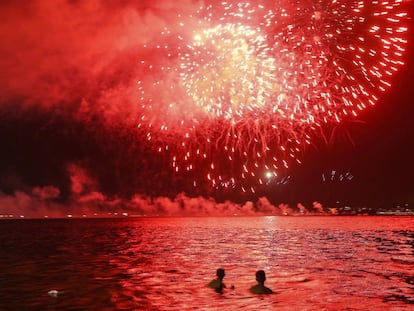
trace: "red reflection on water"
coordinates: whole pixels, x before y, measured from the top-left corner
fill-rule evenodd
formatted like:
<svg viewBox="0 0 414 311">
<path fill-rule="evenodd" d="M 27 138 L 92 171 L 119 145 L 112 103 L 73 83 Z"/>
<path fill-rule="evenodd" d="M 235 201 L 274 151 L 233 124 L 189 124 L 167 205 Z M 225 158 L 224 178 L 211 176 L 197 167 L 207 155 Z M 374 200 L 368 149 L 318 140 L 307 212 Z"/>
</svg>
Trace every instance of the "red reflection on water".
<svg viewBox="0 0 414 311">
<path fill-rule="evenodd" d="M 371 310 L 409 310 L 414 300 L 412 289 L 414 282 L 413 259 L 414 217 L 224 217 L 220 218 L 143 218 L 132 220 L 79 220 L 3 222 L 0 228 L 0 266 L 6 267 L 0 276 L 0 309 L 24 310 L 28 309 L 51 310 L 81 309 L 118 310 L 215 310 L 219 309 L 272 310 L 340 310 L 344 309 L 365 310 L 369 306 Z M 276 293 L 266 296 L 254 295 L 248 289 L 256 283 L 255 274 L 260 268 L 266 272 L 266 285 Z M 218 266 L 226 270 L 225 284 L 234 284 L 234 289 L 227 287 L 221 295 L 206 286 L 214 277 Z M 52 297 L 46 293 L 52 289 L 60 291 L 58 297 Z"/>
</svg>

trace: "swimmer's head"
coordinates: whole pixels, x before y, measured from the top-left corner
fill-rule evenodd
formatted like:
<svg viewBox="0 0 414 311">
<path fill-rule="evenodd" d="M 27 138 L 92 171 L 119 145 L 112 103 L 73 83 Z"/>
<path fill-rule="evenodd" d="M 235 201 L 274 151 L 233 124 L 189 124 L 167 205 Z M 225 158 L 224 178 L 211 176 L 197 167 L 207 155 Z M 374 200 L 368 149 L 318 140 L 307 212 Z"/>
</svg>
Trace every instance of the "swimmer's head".
<svg viewBox="0 0 414 311">
<path fill-rule="evenodd" d="M 217 268 L 216 274 L 218 278 L 223 279 L 225 275 L 225 273 L 224 269 L 220 268 L 218 270 Z"/>
<path fill-rule="evenodd" d="M 256 273 L 256 280 L 260 283 L 264 283 L 266 279 L 266 276 L 264 271 L 262 270 L 258 270 Z"/>
</svg>

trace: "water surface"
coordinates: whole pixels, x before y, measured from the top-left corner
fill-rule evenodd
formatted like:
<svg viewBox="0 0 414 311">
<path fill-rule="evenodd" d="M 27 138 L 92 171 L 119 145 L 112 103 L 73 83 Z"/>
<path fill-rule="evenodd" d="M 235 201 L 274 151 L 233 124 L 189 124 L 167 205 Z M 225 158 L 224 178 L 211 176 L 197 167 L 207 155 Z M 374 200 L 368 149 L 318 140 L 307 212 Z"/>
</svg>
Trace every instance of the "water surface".
<svg viewBox="0 0 414 311">
<path fill-rule="evenodd" d="M 414 310 L 414 217 L 381 217 L 369 216 L 339 217 L 269 217 L 140 218 L 130 219 L 5 220 L 0 222 L 0 310 L 239 310 Z M 255 282 L 255 272 L 258 268 L 265 270 L 267 275 L 266 285 L 275 291 L 275 295 L 253 295 L 248 290 Z M 226 270 L 225 284 L 234 284 L 235 289 L 228 289 L 221 295 L 206 287 L 219 266 Z M 51 290 L 58 290 L 57 298 L 47 294 Z"/>
</svg>

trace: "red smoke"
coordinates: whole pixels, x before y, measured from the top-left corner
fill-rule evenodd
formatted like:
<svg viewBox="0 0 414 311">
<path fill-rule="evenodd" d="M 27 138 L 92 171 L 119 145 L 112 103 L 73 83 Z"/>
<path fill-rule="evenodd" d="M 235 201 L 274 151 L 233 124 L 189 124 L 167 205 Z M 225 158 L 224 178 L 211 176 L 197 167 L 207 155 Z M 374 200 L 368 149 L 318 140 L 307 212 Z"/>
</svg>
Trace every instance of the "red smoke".
<svg viewBox="0 0 414 311">
<path fill-rule="evenodd" d="M 137 194 L 128 199 L 115 197 L 109 198 L 97 189 L 97 183 L 87 173 L 83 168 L 75 164 L 69 164 L 67 169 L 71 182 L 72 191 L 68 200 L 64 203 L 59 203 L 61 192 L 56 186 L 34 187 L 31 193 L 17 191 L 12 195 L 7 195 L 0 192 L 0 217 L 11 217 L 15 218 L 23 216 L 30 218 L 57 217 L 66 217 L 70 214 L 74 217 L 104 217 L 120 215 L 126 213 L 131 216 L 235 216 L 258 215 L 291 215 L 295 213 L 287 204 L 280 204 L 276 206 L 270 203 L 266 197 L 261 197 L 255 202 L 248 201 L 243 204 L 238 204 L 230 201 L 218 202 L 212 198 L 201 197 L 190 197 L 181 192 L 173 198 L 160 196 L 152 198 L 148 196 Z M 324 213 L 319 203 L 318 214 Z"/>
<path fill-rule="evenodd" d="M 188 1 L 182 1 L 173 5 L 164 1 L 137 1 L 119 4 L 103 1 L 69 1 L 65 0 L 47 1 L 9 1 L 0 3 L 0 36 L 2 43 L 0 47 L 0 86 L 2 101 L 24 98 L 24 104 L 37 104 L 47 108 L 54 106 L 65 109 L 64 105 L 70 102 L 83 100 L 83 105 L 77 113 L 94 111 L 103 114 L 108 118 L 113 116 L 134 117 L 134 105 L 137 96 L 136 89 L 137 74 L 136 67 L 140 46 L 157 34 L 151 29 L 157 29 L 168 22 L 168 16 L 172 16 L 180 9 L 189 9 L 193 5 Z"/>
<path fill-rule="evenodd" d="M 15 169 L 24 170 L 25 163 L 12 163 L 16 158 L 14 152 L 31 152 L 27 163 L 35 163 L 34 157 L 42 158 L 57 157 L 54 142 L 45 140 L 52 138 L 59 143 L 68 140 L 66 149 L 76 150 L 57 159 L 61 164 L 61 171 L 70 162 L 87 161 L 91 165 L 84 164 L 88 171 L 99 175 L 104 170 L 114 172 L 123 163 L 122 173 L 117 178 L 125 180 L 124 175 L 138 176 L 137 172 L 145 171 L 147 159 L 140 152 L 142 148 L 136 131 L 138 102 L 137 81 L 142 76 L 137 65 L 141 58 L 143 44 L 159 35 L 159 30 L 180 12 L 191 10 L 199 6 L 189 1 L 174 3 L 163 1 L 123 1 L 117 4 L 101 0 L 83 1 L 58 0 L 54 1 L 35 0 L 31 1 L 1 1 L 0 6 L 0 41 L 0 117 L 5 129 L 32 141 L 20 143 L 19 149 L 2 158 L 11 176 L 16 176 L 33 187 L 43 182 L 31 181 Z M 98 154 L 109 154 L 107 159 L 97 160 L 96 154 L 79 151 L 79 146 L 91 149 Z M 2 149 L 9 151 L 12 143 L 1 141 Z M 5 179 L 5 169 L 0 166 L 0 182 Z M 75 194 L 82 190 L 67 189 Z M 45 148 L 39 149 L 39 140 Z M 106 178 L 110 182 L 116 178 Z M 77 187 L 75 182 L 71 187 Z"/>
</svg>

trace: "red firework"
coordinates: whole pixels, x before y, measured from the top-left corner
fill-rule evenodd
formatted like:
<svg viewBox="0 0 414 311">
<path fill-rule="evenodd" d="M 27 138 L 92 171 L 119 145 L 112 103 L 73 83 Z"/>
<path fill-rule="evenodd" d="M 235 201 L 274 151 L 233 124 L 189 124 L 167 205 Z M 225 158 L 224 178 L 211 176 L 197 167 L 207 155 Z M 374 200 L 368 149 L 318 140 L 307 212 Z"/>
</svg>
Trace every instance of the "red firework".
<svg viewBox="0 0 414 311">
<path fill-rule="evenodd" d="M 254 191 L 256 184 L 266 184 L 294 162 L 300 162 L 298 155 L 311 140 L 313 130 L 325 124 L 355 117 L 368 106 L 376 103 L 381 93 L 390 87 L 393 74 L 402 66 L 407 32 L 407 14 L 403 1 L 314 1 L 298 2 L 286 0 L 279 3 L 277 8 L 266 3 L 228 2 L 207 5 L 188 15 L 177 15 L 174 24 L 160 30 L 160 34 L 146 45 L 141 63 L 142 75 L 138 82 L 142 112 L 138 126 L 144 130 L 147 138 L 159 152 L 166 154 L 176 172 L 184 172 L 194 177 L 194 186 L 205 178 L 215 187 L 239 187 L 244 191 Z"/>
</svg>

